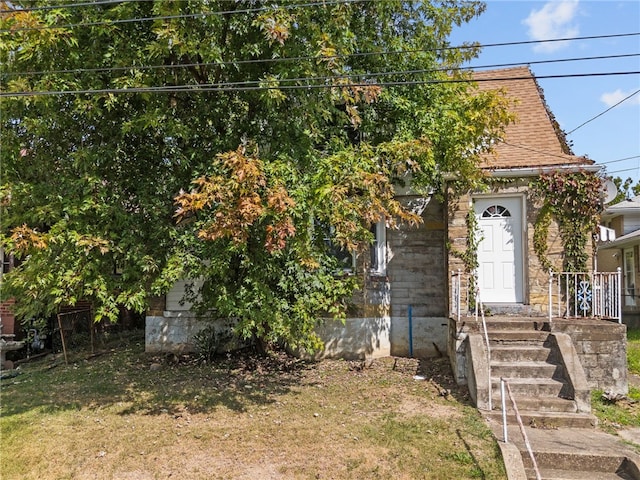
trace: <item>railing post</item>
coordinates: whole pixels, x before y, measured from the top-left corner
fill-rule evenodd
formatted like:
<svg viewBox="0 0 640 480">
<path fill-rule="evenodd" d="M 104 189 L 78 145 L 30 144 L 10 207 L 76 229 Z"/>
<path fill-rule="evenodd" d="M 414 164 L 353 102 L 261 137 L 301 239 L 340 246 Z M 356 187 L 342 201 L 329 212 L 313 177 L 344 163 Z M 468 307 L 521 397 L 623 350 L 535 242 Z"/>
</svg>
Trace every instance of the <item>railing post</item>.
<svg viewBox="0 0 640 480">
<path fill-rule="evenodd" d="M 618 323 L 622 323 L 622 272 L 621 267 L 617 267 L 617 311 Z"/>
<path fill-rule="evenodd" d="M 461 270 L 462 269 L 458 268 L 457 273 L 458 284 L 457 299 L 457 319 L 458 323 L 460 322 L 461 312 L 461 299 L 462 283 Z"/>
<path fill-rule="evenodd" d="M 549 273 L 549 297 L 548 301 L 549 305 L 548 312 L 549 322 L 550 324 L 552 320 L 553 300 L 553 272 L 550 268 Z"/>
<path fill-rule="evenodd" d="M 506 406 L 505 379 L 501 377 L 500 381 L 501 401 L 502 416 L 503 428 L 503 433 L 504 443 L 508 443 L 507 415 Z"/>
</svg>

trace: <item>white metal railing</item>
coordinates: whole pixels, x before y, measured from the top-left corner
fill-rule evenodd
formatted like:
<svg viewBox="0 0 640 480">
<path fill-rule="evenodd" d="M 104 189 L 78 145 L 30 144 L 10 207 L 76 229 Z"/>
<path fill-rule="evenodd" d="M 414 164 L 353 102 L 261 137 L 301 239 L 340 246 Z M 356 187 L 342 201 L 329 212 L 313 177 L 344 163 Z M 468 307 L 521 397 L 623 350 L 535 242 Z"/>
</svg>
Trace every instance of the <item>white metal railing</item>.
<svg viewBox="0 0 640 480">
<path fill-rule="evenodd" d="M 474 302 L 475 318 L 476 324 L 481 320 L 483 340 L 486 347 L 488 371 L 488 402 L 489 410 L 493 410 L 492 399 L 491 366 L 491 351 L 484 310 L 480 293 L 477 272 L 475 272 L 470 275 L 466 275 L 466 289 L 464 284 L 462 271 L 459 269 L 451 273 L 451 289 L 450 310 L 451 314 L 459 323 L 462 311 L 465 307 L 469 313 L 469 306 Z M 466 299 L 463 304 L 463 290 L 466 290 Z M 473 299 L 471 293 L 474 292 Z"/>
<path fill-rule="evenodd" d="M 501 404 L 503 427 L 503 431 L 504 443 L 508 443 L 507 413 L 506 400 L 506 393 L 507 391 L 511 401 L 515 417 L 524 440 L 525 446 L 532 462 L 533 468 L 536 476 L 536 480 L 541 480 L 541 475 L 531 446 L 514 397 L 513 396 L 507 379 L 501 377 L 500 381 L 501 391 Z"/>
<path fill-rule="evenodd" d="M 461 270 L 459 269 L 451 273 L 451 286 L 450 305 L 450 309 L 451 315 L 455 317 L 458 323 L 460 321 L 461 315 L 461 300 L 462 278 Z"/>
<path fill-rule="evenodd" d="M 565 318 L 596 317 L 622 322 L 621 268 L 614 272 L 550 272 L 549 285 L 549 321 L 554 316 Z"/>
<path fill-rule="evenodd" d="M 466 315 L 472 311 L 474 287 L 476 283 L 474 275 L 465 273 L 459 269 L 456 271 L 452 271 L 451 274 L 450 297 L 450 315 L 459 321 L 462 315 Z"/>
<path fill-rule="evenodd" d="M 481 300 L 480 290 L 478 284 L 477 274 L 474 273 L 475 297 L 475 316 L 476 324 L 478 321 L 478 312 L 480 311 L 482 322 L 483 338 L 485 343 L 487 355 L 488 381 L 488 401 L 489 411 L 493 410 L 492 393 L 491 364 L 491 351 L 483 304 Z"/>
</svg>

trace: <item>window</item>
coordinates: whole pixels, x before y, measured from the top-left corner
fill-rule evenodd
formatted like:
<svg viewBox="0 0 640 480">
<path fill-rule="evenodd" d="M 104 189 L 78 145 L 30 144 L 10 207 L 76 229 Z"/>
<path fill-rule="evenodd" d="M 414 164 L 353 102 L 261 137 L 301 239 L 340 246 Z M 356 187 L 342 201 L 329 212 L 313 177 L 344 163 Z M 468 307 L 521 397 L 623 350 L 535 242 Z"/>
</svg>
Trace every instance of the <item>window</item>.
<svg viewBox="0 0 640 480">
<path fill-rule="evenodd" d="M 492 205 L 485 209 L 482 213 L 481 218 L 500 218 L 511 217 L 509 210 L 504 207 L 500 205 Z"/>
<path fill-rule="evenodd" d="M 633 249 L 626 249 L 624 252 L 624 280 L 625 306 L 636 306 L 635 295 L 635 262 Z"/>
<path fill-rule="evenodd" d="M 371 226 L 370 230 L 373 235 L 373 241 L 369 249 L 370 261 L 368 269 L 371 274 L 378 275 L 384 275 L 386 272 L 386 263 L 387 259 L 386 250 L 386 222 L 383 220 Z M 339 246 L 332 242 L 331 237 L 333 233 L 333 229 L 329 228 L 329 235 L 325 236 L 324 241 L 329 254 L 337 260 L 342 271 L 352 273 L 356 271 L 356 257 L 355 253 Z"/>
<path fill-rule="evenodd" d="M 5 273 L 9 272 L 13 266 L 13 256 L 11 255 L 5 255 L 4 250 L 0 248 L 0 259 L 2 264 L 0 272 L 0 276 Z"/>
<path fill-rule="evenodd" d="M 382 275 L 386 273 L 386 228 L 385 221 L 383 220 L 371 226 L 371 231 L 374 236 L 374 241 L 370 248 L 370 273 Z"/>
</svg>

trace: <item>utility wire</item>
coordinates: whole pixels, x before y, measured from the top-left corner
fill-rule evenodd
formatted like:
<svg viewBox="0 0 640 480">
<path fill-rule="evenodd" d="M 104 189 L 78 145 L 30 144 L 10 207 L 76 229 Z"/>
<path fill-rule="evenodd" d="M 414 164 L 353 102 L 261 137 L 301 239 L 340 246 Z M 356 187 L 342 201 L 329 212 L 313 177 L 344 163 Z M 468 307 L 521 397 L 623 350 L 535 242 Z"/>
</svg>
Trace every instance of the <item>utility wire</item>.
<svg viewBox="0 0 640 480">
<path fill-rule="evenodd" d="M 640 169 L 640 166 L 637 167 L 625 169 L 609 172 L 607 172 L 607 174 L 622 173 L 620 172 L 634 171 L 638 170 L 639 167 Z"/>
<path fill-rule="evenodd" d="M 0 13 L 16 13 L 40 11 L 69 8 L 84 7 L 90 7 L 99 6 L 117 3 L 126 3 L 143 2 L 149 0 L 95 0 L 95 1 L 79 3 L 74 3 L 55 5 L 48 5 L 36 7 L 21 7 L 13 9 L 8 9 L 0 10 Z"/>
<path fill-rule="evenodd" d="M 375 0 L 326 0 L 321 1 L 289 5 L 260 7 L 241 9 L 182 14 L 146 17 L 119 19 L 71 24 L 53 25 L 46 25 L 35 27 L 25 27 L 10 29 L 0 29 L 0 32 L 42 31 L 42 30 L 72 28 L 80 27 L 122 24 L 140 22 L 150 22 L 160 20 L 173 20 L 178 19 L 201 18 L 209 16 L 222 16 L 236 14 L 258 13 L 268 11 L 274 11 L 280 8 L 291 10 L 289 9 L 345 4 L 367 3 Z M 5 10 L 0 13 L 20 13 L 22 10 L 9 11 Z"/>
<path fill-rule="evenodd" d="M 299 57 L 281 57 L 266 59 L 260 59 L 214 62 L 202 62 L 166 65 L 151 65 L 92 68 L 77 68 L 45 71 L 23 72 L 3 72 L 6 77 L 23 76 L 29 76 L 74 73 L 72 74 L 85 73 L 123 72 L 165 69 L 171 70 L 181 68 L 208 67 L 213 66 L 270 63 L 275 63 L 288 61 L 297 62 L 304 60 L 317 60 L 316 56 L 303 56 Z M 449 71 L 461 71 L 511 67 L 515 66 L 583 61 L 616 59 L 640 56 L 640 53 L 623 54 L 587 57 L 580 57 L 549 60 L 529 61 L 461 67 L 446 67 L 431 69 L 408 70 L 389 72 L 372 72 L 360 74 L 345 75 L 351 77 L 364 75 L 369 76 L 383 76 L 396 74 L 400 75 L 407 74 L 430 73 Z M 323 57 L 323 60 L 330 60 L 337 57 Z"/>
<path fill-rule="evenodd" d="M 640 89 L 634 92 L 618 102 L 602 112 L 586 121 L 578 126 L 572 130 L 566 133 L 567 136 L 571 134 L 580 128 L 586 125 L 596 119 L 605 114 L 611 110 L 637 94 L 640 93 Z"/>
<path fill-rule="evenodd" d="M 0 33 L 5 32 L 35 31 L 51 29 L 72 28 L 86 26 L 113 25 L 123 23 L 142 22 L 188 18 L 201 18 L 212 15 L 227 15 L 245 13 L 255 13 L 274 9 L 271 7 L 259 7 L 257 8 L 207 12 L 162 16 L 121 19 L 117 19 L 98 22 L 93 22 L 70 24 L 65 24 L 56 26 L 50 25 L 35 27 L 27 27 L 8 29 L 0 29 Z M 640 31 L 630 33 L 593 36 L 558 38 L 554 39 L 522 41 L 505 44 L 488 44 L 484 47 L 504 46 L 509 45 L 521 45 L 543 43 L 563 42 L 573 40 L 583 40 L 620 37 L 640 35 Z M 285 9 L 304 8 L 316 6 L 324 6 L 329 5 L 372 2 L 376 0 L 323 0 L 321 1 L 288 5 L 284 5 L 280 7 Z M 457 49 L 461 47 L 443 47 L 437 50 Z M 474 44 L 462 48 L 476 48 Z M 5 13 L 9 11 L 3 9 L 0 13 Z M 14 13 L 19 10 L 9 12 Z"/>
<path fill-rule="evenodd" d="M 632 156 L 620 159 L 603 162 L 598 162 L 599 164 L 608 165 L 606 164 L 616 163 L 633 159 L 638 158 L 640 158 L 640 155 L 634 155 L 636 156 Z"/>
<path fill-rule="evenodd" d="M 27 97 L 53 95 L 106 94 L 135 93 L 175 93 L 184 92 L 195 93 L 207 91 L 222 92 L 232 92 L 278 90 L 303 90 L 335 88 L 371 87 L 414 86 L 433 84 L 454 83 L 491 82 L 499 82 L 523 80 L 530 80 L 532 76 L 515 76 L 502 78 L 462 79 L 402 81 L 378 82 L 365 82 L 345 84 L 328 84 L 288 85 L 263 85 L 269 80 L 253 81 L 254 85 L 249 85 L 245 82 L 206 84 L 192 84 L 168 86 L 93 89 L 73 90 L 0 92 L 0 97 Z M 628 75 L 640 74 L 640 71 L 624 71 L 622 72 L 606 72 L 550 75 L 536 76 L 536 79 L 553 79 Z M 328 81 L 332 77 L 327 77 Z"/>
<path fill-rule="evenodd" d="M 513 147 L 518 148 L 547 156 L 552 157 L 560 158 L 565 160 L 569 157 L 573 157 L 582 158 L 577 155 L 552 153 L 544 151 L 527 146 L 524 145 L 514 144 L 506 141 L 502 141 L 503 144 Z"/>
</svg>

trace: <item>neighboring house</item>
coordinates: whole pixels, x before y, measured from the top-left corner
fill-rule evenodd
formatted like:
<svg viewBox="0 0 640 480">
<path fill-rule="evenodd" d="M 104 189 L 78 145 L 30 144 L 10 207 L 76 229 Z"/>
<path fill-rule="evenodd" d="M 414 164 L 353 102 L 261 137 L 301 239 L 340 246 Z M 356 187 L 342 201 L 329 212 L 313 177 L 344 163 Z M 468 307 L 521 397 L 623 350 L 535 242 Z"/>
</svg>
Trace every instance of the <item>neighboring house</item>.
<svg viewBox="0 0 640 480">
<path fill-rule="evenodd" d="M 460 334 L 472 317 L 460 320 L 452 315 L 451 273 L 466 270 L 459 254 L 465 251 L 469 235 L 468 212 L 474 213 L 483 237 L 477 250 L 479 285 L 484 306 L 493 312 L 545 317 L 549 310 L 549 274 L 541 265 L 533 250 L 533 226 L 540 206 L 529 192 L 529 182 L 541 174 L 555 171 L 598 170 L 591 160 L 567 154 L 563 136 L 547 106 L 537 83 L 527 66 L 476 73 L 479 89 L 504 89 L 507 95 L 517 100 L 514 108 L 518 120 L 507 128 L 506 141 L 496 146 L 494 155 L 485 157 L 482 167 L 488 176 L 497 179 L 490 191 L 470 192 L 456 199 L 451 193 L 445 201 L 413 194 L 409 188 L 397 193 L 400 200 L 420 212 L 423 220 L 420 226 L 386 230 L 379 225 L 375 250 L 380 261 L 376 269 L 366 272 L 364 286 L 356 301 L 358 313 L 347 319 L 345 324 L 330 321 L 318 330 L 325 343 L 325 350 L 319 355 L 351 358 L 370 358 L 389 355 L 422 357 L 448 355 L 459 382 L 465 383 L 464 352 L 460 353 L 464 336 Z M 166 351 L 192 348 L 191 337 L 201 326 L 185 305 L 180 305 L 184 284 L 180 283 L 163 299 L 158 299 L 146 318 L 146 347 L 148 351 Z M 560 269 L 563 249 L 556 226 L 553 222 L 549 229 L 549 257 Z"/>
<path fill-rule="evenodd" d="M 601 217 L 603 226 L 614 231 L 614 235 L 612 240 L 601 238 L 598 247 L 598 269 L 604 271 L 614 271 L 618 268 L 621 268 L 623 300 L 622 304 L 623 316 L 623 322 L 630 327 L 640 327 L 640 286 L 638 282 L 640 278 L 640 196 L 636 196 L 606 208 Z"/>
</svg>

